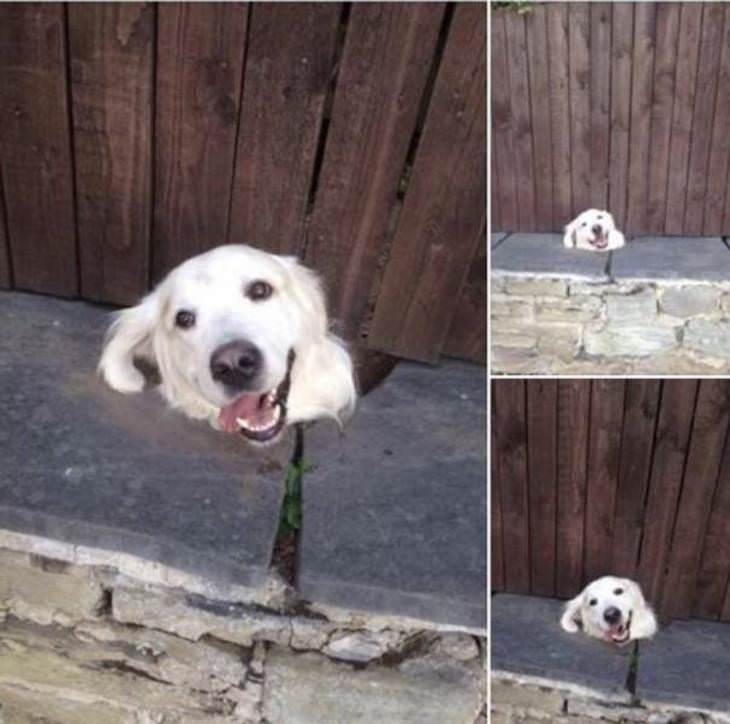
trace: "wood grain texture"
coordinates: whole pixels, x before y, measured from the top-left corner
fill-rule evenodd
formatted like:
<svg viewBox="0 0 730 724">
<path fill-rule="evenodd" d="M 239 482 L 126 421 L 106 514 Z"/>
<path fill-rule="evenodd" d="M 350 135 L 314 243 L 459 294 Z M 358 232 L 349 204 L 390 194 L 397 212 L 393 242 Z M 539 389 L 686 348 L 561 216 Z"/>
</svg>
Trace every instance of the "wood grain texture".
<svg viewBox="0 0 730 724">
<path fill-rule="evenodd" d="M 485 248 L 486 196 L 486 13 L 483 5 L 457 5 L 433 92 L 404 205 L 399 217 L 389 259 L 379 293 L 369 337 L 369 345 L 395 355 L 430 362 L 437 360 L 454 316 L 461 313 L 456 303 L 469 270 L 469 262 L 478 246 Z"/>
<path fill-rule="evenodd" d="M 0 175 L 0 289 L 10 289 L 12 286 L 12 279 L 11 266 L 8 242 L 6 231 L 7 226 L 6 222 L 5 205 L 2 190 L 2 180 Z"/>
<path fill-rule="evenodd" d="M 529 500 L 531 592 L 540 595 L 552 596 L 555 592 L 556 558 L 557 463 L 557 413 L 558 389 L 556 380 L 534 380 L 527 385 L 527 449 Z"/>
<path fill-rule="evenodd" d="M 367 311 L 378 255 L 382 253 L 387 237 L 389 219 L 426 82 L 444 10 L 443 4 L 364 4 L 352 5 L 315 203 L 307 233 L 305 260 L 322 274 L 329 292 L 330 308 L 340 332 L 350 339 L 356 336 Z"/>
<path fill-rule="evenodd" d="M 611 47 L 611 3 L 600 2 L 590 4 L 590 204 L 592 208 L 608 209 L 610 131 L 611 67 L 610 61 Z"/>
<path fill-rule="evenodd" d="M 335 46 L 342 7 L 340 3 L 265 3 L 252 5 L 231 212 L 228 240 L 233 243 L 248 243 L 275 253 L 299 254 L 303 246 L 305 217 L 326 93 L 334 70 Z"/>
<path fill-rule="evenodd" d="M 153 260 L 153 278 L 157 279 L 186 258 L 225 242 L 226 238 L 244 55 L 248 7 L 239 3 L 163 3 L 158 6 L 158 29 L 155 140 L 155 192 Z"/>
<path fill-rule="evenodd" d="M 124 304 L 134 303 L 148 288 L 151 214 L 154 32 L 155 18 L 153 4 L 131 3 L 72 3 L 68 6 L 74 141 L 81 294 L 87 299 Z"/>
<path fill-rule="evenodd" d="M 6 3 L 0 7 L 0 156 L 9 241 L 16 288 L 69 297 L 76 296 L 78 289 L 71 139 L 67 98 L 67 57 L 63 5 L 56 3 Z"/>
<path fill-rule="evenodd" d="M 502 484 L 500 473 L 497 436 L 498 420 L 495 402 L 495 389 L 500 383 L 493 381 L 490 387 L 490 472 L 489 490 L 491 507 L 490 514 L 490 590 L 496 592 L 504 590 L 505 584 L 504 576 L 505 562 L 504 557 L 501 490 Z"/>
<path fill-rule="evenodd" d="M 590 7 L 587 2 L 568 3 L 569 23 L 569 55 L 570 141 L 571 180 L 572 184 L 572 207 L 571 218 L 590 207 L 590 198 L 592 167 L 590 122 L 591 118 L 590 97 L 590 53 L 589 49 L 590 29 Z"/>
</svg>

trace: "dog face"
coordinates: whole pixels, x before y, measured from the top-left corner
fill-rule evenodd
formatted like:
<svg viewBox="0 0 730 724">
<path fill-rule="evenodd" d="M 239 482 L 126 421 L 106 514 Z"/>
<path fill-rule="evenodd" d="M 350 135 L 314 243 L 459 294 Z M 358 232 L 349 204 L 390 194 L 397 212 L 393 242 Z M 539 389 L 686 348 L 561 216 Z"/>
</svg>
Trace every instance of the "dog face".
<svg viewBox="0 0 730 724">
<path fill-rule="evenodd" d="M 591 583 L 577 596 L 567 603 L 561 621 L 562 628 L 569 632 L 576 632 L 581 629 L 590 636 L 621 645 L 635 639 L 651 637 L 656 632 L 657 626 L 655 617 L 645 600 L 638 584 L 628 579 L 605 576 Z"/>
<path fill-rule="evenodd" d="M 145 380 L 133 364 L 133 356 L 148 356 L 159 368 L 162 392 L 170 404 L 194 418 L 208 418 L 215 427 L 240 434 L 253 443 L 269 443 L 279 438 L 286 424 L 327 416 L 341 420 L 352 412 L 356 397 L 351 360 L 343 344 L 328 332 L 324 295 L 314 273 L 300 265 L 295 258 L 276 256 L 242 245 L 223 246 L 186 261 L 170 273 L 138 306 L 122 311 L 110 328 L 99 367 L 108 385 L 121 392 L 135 392 L 143 388 Z"/>
<path fill-rule="evenodd" d="M 590 209 L 583 212 L 565 227 L 564 244 L 565 248 L 572 248 L 595 251 L 607 251 L 620 248 L 626 244 L 623 234 L 617 230 L 612 215 L 606 211 L 594 209 Z"/>
</svg>

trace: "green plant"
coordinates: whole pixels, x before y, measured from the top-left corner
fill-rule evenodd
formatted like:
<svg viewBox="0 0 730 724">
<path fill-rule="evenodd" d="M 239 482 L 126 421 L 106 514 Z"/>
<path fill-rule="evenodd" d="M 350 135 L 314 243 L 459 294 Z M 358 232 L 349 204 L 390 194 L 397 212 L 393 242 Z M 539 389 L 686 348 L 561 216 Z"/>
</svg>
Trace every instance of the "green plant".
<svg viewBox="0 0 730 724">
<path fill-rule="evenodd" d="M 285 479 L 285 491 L 281 510 L 278 535 L 283 536 L 300 530 L 302 511 L 301 506 L 301 492 L 303 475 L 312 470 L 313 466 L 302 459 L 290 463 L 286 470 Z"/>
</svg>

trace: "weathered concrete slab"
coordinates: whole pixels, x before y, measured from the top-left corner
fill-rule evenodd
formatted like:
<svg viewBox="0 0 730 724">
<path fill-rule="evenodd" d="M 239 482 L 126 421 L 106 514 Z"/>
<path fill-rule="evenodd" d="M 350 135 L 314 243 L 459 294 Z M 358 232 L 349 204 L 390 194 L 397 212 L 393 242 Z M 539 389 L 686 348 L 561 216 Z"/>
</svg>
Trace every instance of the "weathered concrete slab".
<svg viewBox="0 0 730 724">
<path fill-rule="evenodd" d="M 491 599 L 491 666 L 493 670 L 546 678 L 593 689 L 615 698 L 629 700 L 629 694 L 625 687 L 629 669 L 630 647 L 621 648 L 606 644 L 581 634 L 569 634 L 561 628 L 559 623 L 564 603 L 555 599 L 507 594 L 498 594 Z"/>
<path fill-rule="evenodd" d="M 661 630 L 653 640 L 641 643 L 637 682 L 637 694 L 642 700 L 660 703 L 678 704 L 688 708 L 694 707 L 726 712 L 730 711 L 730 678 L 728 665 L 730 654 L 730 626 L 725 623 L 694 621 L 675 621 Z"/>
<path fill-rule="evenodd" d="M 637 279 L 675 279 L 705 281 L 730 281 L 730 252 L 720 237 L 698 237 L 694 238 L 674 237 L 640 237 L 629 241 L 626 246 L 612 256 L 611 265 L 612 276 L 618 281 Z"/>
<path fill-rule="evenodd" d="M 315 468 L 303 478 L 303 525 L 299 549 L 298 586 L 302 595 L 316 603 L 387 613 L 478 628 L 486 626 L 486 381 L 483 367 L 451 362 L 437 368 L 402 362 L 382 385 L 361 401 L 360 408 L 342 438 L 333 424 L 319 424 L 306 433 L 305 457 Z"/>
<path fill-rule="evenodd" d="M 261 454 L 240 439 L 213 431 L 206 423 L 194 422 L 168 409 L 154 390 L 126 397 L 105 387 L 94 372 L 109 311 L 88 304 L 14 293 L 1 293 L 0 298 L 0 398 L 4 401 L 0 424 L 0 527 L 81 545 L 124 552 L 223 581 L 256 587 L 264 581 L 277 528 L 285 467 L 291 452 L 291 439 Z"/>
<path fill-rule="evenodd" d="M 527 273 L 532 274 L 540 273 L 598 282 L 606 280 L 610 253 L 600 253 L 564 248 L 561 234 L 516 233 L 509 236 L 491 253 L 491 272 Z"/>
<path fill-rule="evenodd" d="M 493 250 L 506 238 L 507 234 L 502 232 L 494 232 L 496 233 L 491 233 L 490 238 L 490 248 Z"/>
</svg>

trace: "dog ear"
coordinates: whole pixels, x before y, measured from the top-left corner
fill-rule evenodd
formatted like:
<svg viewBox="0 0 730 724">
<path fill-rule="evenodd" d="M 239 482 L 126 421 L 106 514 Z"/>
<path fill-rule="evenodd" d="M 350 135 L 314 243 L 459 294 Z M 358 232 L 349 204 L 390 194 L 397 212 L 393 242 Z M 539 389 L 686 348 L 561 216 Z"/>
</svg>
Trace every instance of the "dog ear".
<svg viewBox="0 0 730 724">
<path fill-rule="evenodd" d="M 581 611 L 581 607 L 583 594 L 581 593 L 571 600 L 566 604 L 564 610 L 560 623 L 562 628 L 566 631 L 572 633 L 578 632 L 581 628 L 582 624 Z"/>
<path fill-rule="evenodd" d="M 289 289 L 297 304 L 303 311 L 306 319 L 311 326 L 310 332 L 313 336 L 321 337 L 327 334 L 328 322 L 325 295 L 319 278 L 315 272 L 301 264 L 298 258 L 293 256 L 278 256 L 279 260 L 285 268 L 290 278 L 291 282 Z"/>
<path fill-rule="evenodd" d="M 624 235 L 619 231 L 614 229 L 609 232 L 608 236 L 609 242 L 608 247 L 611 249 L 617 249 L 625 246 L 625 239 Z"/>
<path fill-rule="evenodd" d="M 635 603 L 632 609 L 631 632 L 631 639 L 651 638 L 657 631 L 658 625 L 655 614 L 644 598 L 642 590 L 638 584 L 630 580 L 625 580 L 625 587 L 631 591 Z"/>
<path fill-rule="evenodd" d="M 133 364 L 134 353 L 150 352 L 150 337 L 159 317 L 160 299 L 159 288 L 149 294 L 136 306 L 118 312 L 107 333 L 101 358 L 97 368 L 107 384 L 114 389 L 123 393 L 132 393 L 141 391 L 145 384 L 145 378 Z"/>
<path fill-rule="evenodd" d="M 577 243 L 576 231 L 572 221 L 571 223 L 566 226 L 564 230 L 564 235 L 563 239 L 564 247 L 569 248 L 575 248 Z"/>
</svg>

